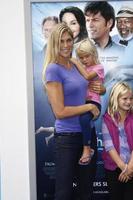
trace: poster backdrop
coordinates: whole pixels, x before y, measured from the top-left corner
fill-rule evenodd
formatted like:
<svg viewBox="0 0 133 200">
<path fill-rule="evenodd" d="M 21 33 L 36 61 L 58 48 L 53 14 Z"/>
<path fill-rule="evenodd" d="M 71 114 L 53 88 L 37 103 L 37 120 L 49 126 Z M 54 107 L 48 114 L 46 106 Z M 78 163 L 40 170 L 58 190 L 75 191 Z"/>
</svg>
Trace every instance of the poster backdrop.
<svg viewBox="0 0 133 200">
<path fill-rule="evenodd" d="M 42 73 L 44 58 L 45 60 L 46 36 L 47 30 L 43 31 L 42 24 L 43 19 L 50 16 L 54 16 L 58 18 L 60 11 L 64 8 L 68 6 L 74 6 L 80 8 L 83 12 L 87 1 L 63 1 L 51 2 L 45 1 L 43 2 L 35 2 L 31 3 L 32 19 L 32 31 L 33 53 L 34 75 L 34 88 L 35 110 L 35 126 L 36 148 L 37 179 L 37 186 L 38 200 L 54 200 L 54 182 L 55 184 L 54 173 L 55 166 L 54 159 L 54 147 L 53 138 L 54 116 L 51 110 L 51 108 L 48 102 L 47 96 L 43 88 L 42 79 Z M 120 48 L 116 49 L 111 48 L 107 50 L 98 49 L 99 56 L 100 60 L 104 67 L 105 75 L 105 86 L 107 91 L 105 95 L 102 96 L 102 110 L 101 115 L 95 123 L 97 134 L 98 159 L 97 162 L 97 171 L 96 178 L 93 185 L 94 187 L 95 200 L 108 200 L 108 194 L 107 183 L 105 179 L 104 173 L 103 162 L 101 158 L 101 153 L 103 149 L 102 137 L 101 126 L 101 122 L 102 116 L 105 111 L 107 105 L 109 92 L 113 85 L 118 81 L 123 80 L 128 82 L 133 87 L 133 61 L 131 53 L 133 48 L 133 39 L 130 39 L 129 45 L 125 46 L 120 46 Z M 127 6 L 133 8 L 133 1 L 108 1 L 113 6 L 116 15 L 121 6 Z M 116 25 L 110 33 L 111 38 L 115 43 L 119 43 L 119 36 L 118 31 Z M 74 182 L 74 188 L 76 185 Z"/>
</svg>

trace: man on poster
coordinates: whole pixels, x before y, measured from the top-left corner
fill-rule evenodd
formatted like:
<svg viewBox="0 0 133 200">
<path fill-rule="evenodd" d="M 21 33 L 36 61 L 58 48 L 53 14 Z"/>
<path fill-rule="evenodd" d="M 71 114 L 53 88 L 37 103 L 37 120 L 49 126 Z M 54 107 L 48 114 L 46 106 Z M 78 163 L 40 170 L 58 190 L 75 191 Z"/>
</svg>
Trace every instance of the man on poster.
<svg viewBox="0 0 133 200">
<path fill-rule="evenodd" d="M 86 19 L 86 25 L 88 33 L 88 36 L 94 41 L 98 51 L 100 60 L 101 62 L 104 66 L 105 74 L 111 69 L 117 66 L 118 66 L 118 62 L 119 64 L 122 56 L 123 56 L 124 52 L 124 47 L 121 46 L 115 43 L 112 39 L 110 35 L 110 33 L 112 30 L 115 24 L 115 12 L 113 7 L 108 2 L 104 1 L 97 1 L 93 2 L 89 2 L 85 5 L 84 12 Z"/>
<path fill-rule="evenodd" d="M 116 18 L 116 25 L 118 32 L 118 34 L 113 36 L 113 40 L 118 43 L 125 46 L 125 55 L 122 63 L 125 65 L 133 65 L 133 62 L 131 58 L 132 57 L 133 45 L 133 8 L 128 6 L 123 6 L 118 10 Z M 128 72 L 129 70 L 127 69 L 126 71 Z M 132 73 L 131 71 L 130 75 L 130 77 Z"/>
<path fill-rule="evenodd" d="M 113 28 L 115 24 L 115 12 L 113 7 L 108 2 L 104 1 L 97 1 L 93 2 L 88 2 L 85 7 L 84 10 L 85 15 L 86 19 L 86 25 L 89 37 L 94 41 L 98 51 L 100 60 L 104 67 L 105 75 L 105 83 L 106 91 L 107 91 L 105 95 L 101 96 L 102 102 L 102 110 L 101 115 L 95 124 L 96 124 L 96 128 L 98 133 L 100 134 L 101 132 L 101 122 L 102 116 L 105 112 L 107 107 L 109 93 L 112 87 L 117 81 L 121 81 L 121 80 L 130 82 L 130 85 L 132 85 L 132 79 L 133 75 L 132 68 L 133 62 L 131 61 L 131 57 L 129 58 L 127 50 L 124 49 L 128 48 L 132 49 L 131 44 L 130 46 L 125 48 L 124 46 L 115 43 L 112 39 L 110 35 L 110 33 Z M 130 50 L 130 54 L 131 56 L 131 52 Z"/>
<path fill-rule="evenodd" d="M 118 32 L 118 34 L 113 36 L 113 39 L 116 43 L 127 46 L 130 45 L 131 42 L 133 46 L 133 8 L 132 8 L 128 6 L 122 6 L 117 13 L 116 20 L 116 25 Z"/>
</svg>

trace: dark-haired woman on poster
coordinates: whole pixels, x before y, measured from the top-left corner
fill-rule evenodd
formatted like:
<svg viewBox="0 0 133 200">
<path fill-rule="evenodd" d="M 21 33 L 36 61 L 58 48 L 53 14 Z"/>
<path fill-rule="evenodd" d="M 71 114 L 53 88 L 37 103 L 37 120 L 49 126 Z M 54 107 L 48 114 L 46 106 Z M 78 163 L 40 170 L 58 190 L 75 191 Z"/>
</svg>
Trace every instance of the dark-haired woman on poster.
<svg viewBox="0 0 133 200">
<path fill-rule="evenodd" d="M 59 18 L 61 22 L 65 22 L 71 30 L 73 33 L 74 40 L 74 44 L 75 44 L 88 37 L 86 28 L 86 24 L 85 17 L 82 11 L 82 10 L 77 7 L 71 6 L 67 6 L 69 7 L 66 7 L 60 11 Z"/>
</svg>

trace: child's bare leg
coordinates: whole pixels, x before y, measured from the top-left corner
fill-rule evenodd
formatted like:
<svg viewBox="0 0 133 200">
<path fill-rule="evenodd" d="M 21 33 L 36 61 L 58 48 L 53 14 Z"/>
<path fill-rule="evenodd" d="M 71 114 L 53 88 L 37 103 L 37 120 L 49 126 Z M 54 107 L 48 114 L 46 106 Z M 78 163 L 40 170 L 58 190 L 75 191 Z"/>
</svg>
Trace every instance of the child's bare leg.
<svg viewBox="0 0 133 200">
<path fill-rule="evenodd" d="M 89 146 L 83 146 L 83 152 L 81 157 L 79 161 L 79 164 L 83 165 L 81 164 L 85 165 L 83 164 L 89 164 L 90 161 L 93 154 L 94 154 L 94 150 L 90 148 L 92 147 Z"/>
</svg>

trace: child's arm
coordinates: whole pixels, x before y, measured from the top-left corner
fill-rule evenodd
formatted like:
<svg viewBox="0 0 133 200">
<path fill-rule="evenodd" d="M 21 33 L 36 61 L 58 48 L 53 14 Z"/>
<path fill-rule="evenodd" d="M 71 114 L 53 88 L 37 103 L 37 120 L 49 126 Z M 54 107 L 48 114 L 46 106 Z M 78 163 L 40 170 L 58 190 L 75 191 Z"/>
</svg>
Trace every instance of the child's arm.
<svg viewBox="0 0 133 200">
<path fill-rule="evenodd" d="M 97 77 L 97 73 L 93 71 L 91 72 L 87 72 L 84 68 L 84 67 L 81 62 L 80 62 L 75 58 L 71 58 L 70 61 L 74 64 L 75 64 L 79 71 L 86 80 L 91 80 L 96 77 Z"/>
<path fill-rule="evenodd" d="M 127 182 L 129 180 L 133 177 L 133 151 L 132 151 L 130 160 L 129 161 L 127 165 L 126 166 L 125 170 L 122 172 L 121 173 L 119 176 L 119 181 L 123 182 Z"/>
<path fill-rule="evenodd" d="M 108 152 L 113 161 L 115 162 L 119 169 L 120 167 L 121 171 L 121 172 L 118 178 L 119 181 L 122 182 L 127 182 L 129 179 L 130 181 L 131 175 L 130 176 L 127 172 L 127 164 L 123 162 L 123 161 L 118 153 L 115 148 L 113 149 L 112 149 L 109 151 Z"/>
<path fill-rule="evenodd" d="M 115 148 L 110 134 L 107 126 L 105 122 L 104 121 L 103 119 L 102 123 L 102 127 L 103 141 L 104 147 L 105 149 L 108 153 L 112 159 L 121 170 L 123 171 L 125 167 L 125 164 L 120 157 Z"/>
<path fill-rule="evenodd" d="M 128 166 L 128 174 L 133 176 L 133 152 L 132 150 L 130 161 L 129 159 Z"/>
<path fill-rule="evenodd" d="M 121 170 L 121 172 L 118 178 L 119 180 L 119 181 L 123 182 L 127 182 L 130 178 L 127 174 L 125 174 L 127 168 L 127 164 L 125 164 L 118 153 L 115 148 L 111 137 L 108 129 L 104 121 L 102 123 L 102 130 L 103 138 L 103 142 L 105 149 L 108 153 L 112 159 Z"/>
<path fill-rule="evenodd" d="M 126 164 L 124 163 L 115 149 L 112 149 L 108 152 L 109 154 L 112 159 L 121 170 L 122 172 L 125 168 Z"/>
</svg>

